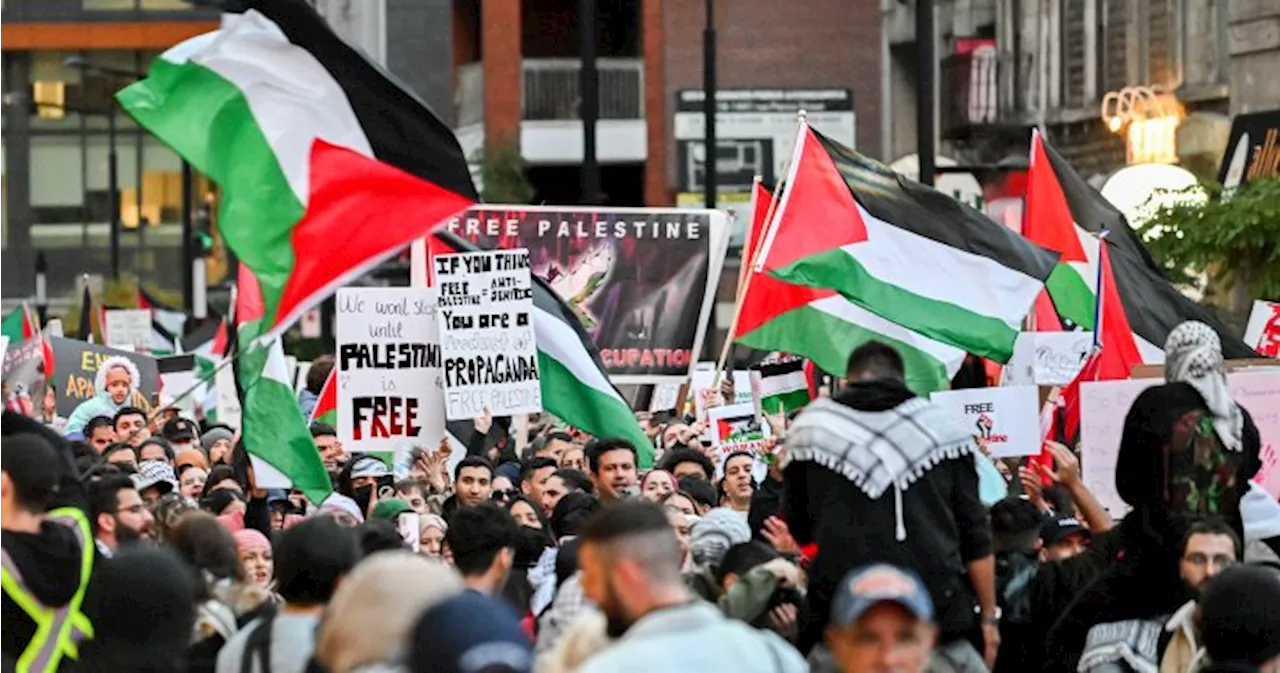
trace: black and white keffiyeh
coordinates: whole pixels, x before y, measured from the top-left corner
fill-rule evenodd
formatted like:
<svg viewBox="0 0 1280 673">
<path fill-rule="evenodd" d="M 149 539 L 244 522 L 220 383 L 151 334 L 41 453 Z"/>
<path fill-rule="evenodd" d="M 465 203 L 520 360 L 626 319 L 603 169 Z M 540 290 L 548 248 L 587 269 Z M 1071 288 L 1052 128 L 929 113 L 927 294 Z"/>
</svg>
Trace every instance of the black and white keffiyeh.
<svg viewBox="0 0 1280 673">
<path fill-rule="evenodd" d="M 1171 383 L 1182 382 L 1189 384 L 1199 392 L 1213 418 L 1213 424 L 1222 443 L 1230 451 L 1242 450 L 1243 414 L 1229 393 L 1220 337 L 1211 327 L 1199 321 L 1187 321 L 1173 328 L 1165 343 L 1166 363 L 1166 380 Z"/>
<path fill-rule="evenodd" d="M 891 486 L 895 490 L 898 540 L 906 539 L 901 509 L 901 493 L 940 461 L 975 453 L 976 445 L 972 434 L 961 427 L 947 411 L 923 398 L 913 398 L 889 410 L 873 412 L 856 410 L 829 398 L 823 398 L 810 404 L 787 433 L 785 461 L 811 461 L 842 474 L 872 499 L 879 499 Z"/>
</svg>

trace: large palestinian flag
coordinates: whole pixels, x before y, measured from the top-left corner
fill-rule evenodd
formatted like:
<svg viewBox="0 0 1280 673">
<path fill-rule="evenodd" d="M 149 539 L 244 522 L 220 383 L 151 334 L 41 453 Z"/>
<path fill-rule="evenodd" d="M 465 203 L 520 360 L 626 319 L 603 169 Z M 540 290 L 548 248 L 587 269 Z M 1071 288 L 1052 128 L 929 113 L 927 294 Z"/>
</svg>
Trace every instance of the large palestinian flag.
<svg viewBox="0 0 1280 673">
<path fill-rule="evenodd" d="M 220 30 L 192 38 L 163 53 L 151 66 L 147 77 L 116 94 L 122 106 L 143 126 L 220 185 L 223 194 L 218 226 L 232 251 L 259 278 L 264 300 L 264 337 L 278 334 L 318 301 L 426 233 L 439 222 L 478 200 L 463 153 L 452 133 L 423 102 L 334 34 L 305 0 L 252 0 L 232 4 L 241 10 L 224 14 Z"/>
<path fill-rule="evenodd" d="M 869 312 L 925 337 L 999 362 L 1008 362 L 1022 322 L 1055 265 L 1058 255 L 1039 247 L 952 198 L 905 178 L 802 125 L 782 200 L 758 258 L 757 268 L 793 284 L 834 290 Z"/>
<path fill-rule="evenodd" d="M 843 374 L 852 351 L 869 340 L 878 340 L 895 348 L 904 358 L 907 385 L 916 393 L 923 395 L 946 388 L 966 356 L 963 350 L 922 335 L 869 311 L 832 290 L 794 285 L 748 267 L 744 293 L 733 336 L 736 342 L 761 351 L 779 351 L 802 356 L 811 360 L 828 373 Z M 773 200 L 769 191 L 757 183 L 755 188 L 752 225 L 744 250 L 743 263 L 750 267 L 767 226 L 766 218 Z"/>
<path fill-rule="evenodd" d="M 1192 302 L 1167 280 L 1123 215 L 1085 181 L 1053 147 L 1037 134 L 1033 139 L 1024 228 L 1027 236 L 1039 244 L 1063 253 L 1062 262 L 1047 282 L 1047 288 L 1059 315 L 1085 328 L 1092 328 L 1092 318 L 1084 310 L 1086 289 L 1091 300 L 1095 285 L 1098 242 L 1096 234 L 1106 229 L 1112 270 L 1120 300 L 1144 362 L 1155 365 L 1164 361 L 1163 347 L 1170 330 L 1186 320 L 1198 320 L 1209 325 L 1219 334 L 1226 358 L 1250 358 L 1258 355 L 1234 333 L 1228 330 L 1205 309 Z"/>
<path fill-rule="evenodd" d="M 538 352 L 538 367 L 543 407 L 550 414 L 597 437 L 621 437 L 629 440 L 636 446 L 641 470 L 652 467 L 654 456 L 653 446 L 638 424 L 631 408 L 607 377 L 598 352 L 571 308 L 535 274 L 533 278 L 533 319 Z M 469 241 L 446 231 L 438 231 L 430 243 L 432 254 L 478 251 L 477 247 Z"/>
</svg>

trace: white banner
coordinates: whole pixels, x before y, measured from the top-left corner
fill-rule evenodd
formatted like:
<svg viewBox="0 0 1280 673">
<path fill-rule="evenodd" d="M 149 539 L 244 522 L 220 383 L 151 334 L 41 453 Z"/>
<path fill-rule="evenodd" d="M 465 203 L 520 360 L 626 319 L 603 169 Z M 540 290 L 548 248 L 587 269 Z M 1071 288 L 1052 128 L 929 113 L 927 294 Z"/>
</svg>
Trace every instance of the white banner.
<svg viewBox="0 0 1280 673">
<path fill-rule="evenodd" d="M 337 292 L 336 327 L 338 382 L 338 430 L 340 439 L 348 450 L 389 454 L 399 457 L 417 445 L 434 448 L 444 433 L 443 402 L 437 320 L 438 309 L 434 290 L 430 288 L 344 288 Z"/>
<path fill-rule="evenodd" d="M 1023 332 L 1018 336 L 1011 359 L 1004 369 L 1002 384 L 1007 386 L 1018 385 L 1064 386 L 1070 383 L 1080 371 L 1092 347 L 1093 332 Z"/>
<path fill-rule="evenodd" d="M 1035 455 L 1041 452 L 1041 441 L 1038 400 L 1038 389 L 1035 385 L 980 388 L 938 392 L 931 395 L 931 400 L 949 410 L 961 425 L 985 441 L 989 453 L 996 458 Z"/>
<path fill-rule="evenodd" d="M 151 311 L 146 309 L 110 309 L 105 311 L 104 339 L 107 346 L 140 352 L 148 352 L 152 344 L 152 334 Z"/>
<path fill-rule="evenodd" d="M 440 318 L 439 323 L 444 375 L 446 416 L 450 421 L 479 418 L 486 410 L 495 417 L 540 412 L 542 408 L 535 333 L 532 319 L 533 295 L 528 252 L 525 248 L 435 256 L 434 260 L 436 285 L 439 290 Z"/>
</svg>

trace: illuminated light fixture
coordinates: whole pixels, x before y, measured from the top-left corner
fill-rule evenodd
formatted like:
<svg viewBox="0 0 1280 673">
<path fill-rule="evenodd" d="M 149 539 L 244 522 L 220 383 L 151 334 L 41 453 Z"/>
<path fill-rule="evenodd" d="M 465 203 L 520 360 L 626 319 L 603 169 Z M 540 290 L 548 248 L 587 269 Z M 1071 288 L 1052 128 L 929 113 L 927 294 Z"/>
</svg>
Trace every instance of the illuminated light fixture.
<svg viewBox="0 0 1280 673">
<path fill-rule="evenodd" d="M 1128 164 L 1159 163 L 1169 164 L 1177 162 L 1176 132 L 1183 115 L 1180 105 L 1170 95 L 1157 93 L 1145 85 L 1125 88 L 1107 93 L 1101 103 L 1101 117 L 1113 133 L 1125 133 L 1126 143 L 1126 160 Z"/>
</svg>

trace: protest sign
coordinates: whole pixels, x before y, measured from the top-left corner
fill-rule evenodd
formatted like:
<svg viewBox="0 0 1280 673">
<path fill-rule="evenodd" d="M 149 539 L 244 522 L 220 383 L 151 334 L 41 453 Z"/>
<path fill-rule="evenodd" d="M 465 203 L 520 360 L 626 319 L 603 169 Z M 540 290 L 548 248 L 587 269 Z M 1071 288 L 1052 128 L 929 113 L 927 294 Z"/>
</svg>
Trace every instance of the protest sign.
<svg viewBox="0 0 1280 673">
<path fill-rule="evenodd" d="M 1019 334 L 1010 361 L 1004 366 L 1002 385 L 1026 385 L 1063 386 L 1069 384 L 1079 372 L 1092 347 L 1093 332 L 1024 332 Z"/>
<path fill-rule="evenodd" d="M 1030 385 L 980 388 L 938 392 L 930 396 L 933 402 L 949 410 L 959 423 L 984 441 L 990 454 L 997 458 L 1033 455 L 1041 452 L 1041 440 L 1039 420 L 1038 387 Z"/>
<path fill-rule="evenodd" d="M 151 311 L 144 309 L 110 309 L 105 311 L 105 331 L 104 339 L 107 345 L 116 348 L 144 352 L 150 350 L 152 343 L 152 330 Z"/>
<path fill-rule="evenodd" d="M 695 364 L 690 380 L 688 394 L 694 403 L 696 417 L 702 419 L 709 408 L 727 404 L 752 404 L 752 397 L 750 375 L 749 371 L 732 371 L 734 390 L 734 400 L 724 400 L 720 386 L 715 384 L 715 362 L 700 362 Z"/>
<path fill-rule="evenodd" d="M 1245 343 L 1265 357 L 1280 358 L 1280 303 L 1269 302 L 1259 300 L 1254 302 L 1244 336 Z"/>
<path fill-rule="evenodd" d="M 398 458 L 417 445 L 436 446 L 444 432 L 441 379 L 441 351 L 438 341 L 436 293 L 432 288 L 344 288 L 337 292 L 336 311 L 338 426 L 339 438 L 349 450 L 390 455 Z"/>
<path fill-rule="evenodd" d="M 1115 484 L 1115 471 L 1125 418 L 1134 400 L 1148 387 L 1162 384 L 1161 379 L 1133 379 L 1121 381 L 1087 382 L 1081 385 L 1081 472 L 1083 482 L 1113 516 L 1118 518 L 1129 510 L 1119 497 Z M 1228 374 L 1228 387 L 1233 399 L 1248 411 L 1259 431 L 1266 470 L 1266 455 L 1275 456 L 1280 447 L 1280 371 L 1242 370 Z M 1280 498 L 1280 475 L 1261 471 L 1255 480 L 1275 497 Z"/>
<path fill-rule="evenodd" d="M 443 359 L 446 419 L 453 420 L 478 418 L 487 411 L 495 417 L 541 412 L 541 393 L 537 362 L 537 346 L 532 318 L 532 288 L 528 250 L 518 249 L 444 255 L 434 257 L 434 268 L 440 303 L 440 341 Z"/>
<path fill-rule="evenodd" d="M 119 356 L 129 359 L 137 366 L 141 380 L 133 382 L 137 390 L 129 404 L 149 412 L 152 407 L 152 400 L 159 387 L 159 374 L 156 360 L 150 356 L 71 339 L 51 337 L 49 341 L 53 352 L 54 372 L 53 380 L 56 386 L 57 411 L 59 415 L 66 416 L 72 413 L 79 404 L 93 397 L 99 392 L 94 383 L 99 366 L 110 357 Z"/>
<path fill-rule="evenodd" d="M 747 452 L 758 458 L 753 468 L 753 476 L 760 479 L 767 468 L 759 460 L 765 441 L 773 437 L 769 426 L 758 417 L 753 404 L 749 402 L 744 404 L 736 404 L 711 408 L 707 413 L 708 423 L 704 438 L 710 441 L 717 454 L 715 460 L 718 479 L 723 475 L 723 463 L 728 456 L 736 452 Z"/>
<path fill-rule="evenodd" d="M 572 308 L 600 352 L 606 372 L 616 384 L 648 384 L 685 378 L 699 352 L 711 311 L 728 240 L 728 217 L 720 211 L 680 209 L 614 209 L 520 206 L 488 206 L 467 211 L 447 222 L 449 231 L 477 243 L 481 248 L 528 249 L 531 272 L 544 280 Z"/>
<path fill-rule="evenodd" d="M 655 385 L 650 402 L 649 409 L 651 412 L 675 410 L 680 398 L 680 389 L 683 384 L 677 383 L 662 383 Z"/>
<path fill-rule="evenodd" d="M 215 402 L 215 412 L 217 421 L 235 428 L 241 427 L 242 409 L 233 371 L 231 366 L 226 366 L 216 372 L 214 382 Z"/>
</svg>

